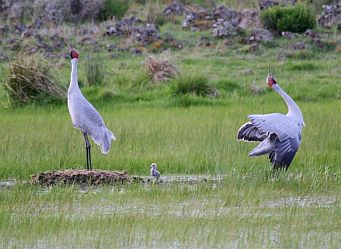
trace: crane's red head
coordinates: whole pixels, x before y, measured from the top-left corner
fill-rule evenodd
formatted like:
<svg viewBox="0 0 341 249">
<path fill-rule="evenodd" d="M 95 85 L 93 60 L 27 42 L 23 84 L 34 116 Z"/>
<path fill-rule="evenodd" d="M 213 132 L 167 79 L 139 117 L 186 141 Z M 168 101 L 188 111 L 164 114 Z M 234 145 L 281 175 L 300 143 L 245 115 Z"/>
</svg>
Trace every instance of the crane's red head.
<svg viewBox="0 0 341 249">
<path fill-rule="evenodd" d="M 77 50 L 73 49 L 71 49 L 70 54 L 71 59 L 75 59 L 74 58 L 78 59 L 79 57 L 79 52 Z"/>
<path fill-rule="evenodd" d="M 274 76 L 269 72 L 267 78 L 267 85 L 268 83 L 269 87 L 273 88 L 271 87 L 275 84 L 277 84 L 277 82 Z"/>
</svg>

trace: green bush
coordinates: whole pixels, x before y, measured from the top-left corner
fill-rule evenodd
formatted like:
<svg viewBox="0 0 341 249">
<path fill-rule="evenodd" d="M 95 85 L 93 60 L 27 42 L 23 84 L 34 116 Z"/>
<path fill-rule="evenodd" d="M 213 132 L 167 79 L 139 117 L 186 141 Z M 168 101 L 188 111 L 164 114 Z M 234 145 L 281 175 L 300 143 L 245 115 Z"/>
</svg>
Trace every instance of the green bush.
<svg viewBox="0 0 341 249">
<path fill-rule="evenodd" d="M 278 7 L 274 7 L 264 10 L 261 14 L 261 20 L 264 26 L 269 29 L 280 33 L 283 31 L 288 31 L 292 32 L 299 33 L 306 31 L 307 29 L 311 29 L 315 27 L 316 23 L 315 16 L 310 8 L 301 4 L 294 6 Z"/>
<path fill-rule="evenodd" d="M 129 5 L 129 1 L 121 0 L 105 0 L 104 6 L 103 7 L 100 11 L 98 16 L 100 20 L 106 20 L 111 18 L 114 16 L 118 19 L 122 18 L 128 9 Z"/>
<path fill-rule="evenodd" d="M 193 94 L 199 96 L 203 96 L 218 97 L 219 93 L 217 89 L 209 83 L 207 78 L 203 76 L 197 75 L 199 76 L 192 75 L 190 76 L 181 76 L 174 80 L 172 83 L 171 91 L 174 96 L 184 95 L 189 94 Z"/>
</svg>

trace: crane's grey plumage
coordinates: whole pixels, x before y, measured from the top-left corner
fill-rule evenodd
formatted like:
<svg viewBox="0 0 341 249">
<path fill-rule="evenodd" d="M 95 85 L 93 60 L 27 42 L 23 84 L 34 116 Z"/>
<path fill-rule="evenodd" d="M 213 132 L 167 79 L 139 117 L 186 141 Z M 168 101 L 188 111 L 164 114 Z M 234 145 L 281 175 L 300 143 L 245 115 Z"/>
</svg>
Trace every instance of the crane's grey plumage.
<svg viewBox="0 0 341 249">
<path fill-rule="evenodd" d="M 88 134 L 96 144 L 101 146 L 101 151 L 104 155 L 108 153 L 111 145 L 111 141 L 116 139 L 113 133 L 108 129 L 106 127 L 102 117 L 100 115 L 90 102 L 83 96 L 78 85 L 77 72 L 77 66 L 79 55 L 78 51 L 73 49 L 71 52 L 71 62 L 72 66 L 71 77 L 70 85 L 68 91 L 68 107 L 69 111 L 74 127 L 82 131 L 85 141 L 86 147 L 87 165 L 87 169 L 92 170 L 90 143 L 88 139 Z"/>
<path fill-rule="evenodd" d="M 288 112 L 286 115 L 277 113 L 261 115 L 255 114 L 247 116 L 251 122 L 248 122 L 241 126 L 237 134 L 237 139 L 239 140 L 260 142 L 258 146 L 253 149 L 249 154 L 249 156 L 257 156 L 267 154 L 269 154 L 270 161 L 274 169 L 281 168 L 287 169 L 291 163 L 298 149 L 301 142 L 301 134 L 304 123 L 303 116 L 299 107 L 292 99 L 292 98 L 281 89 L 273 76 L 269 73 L 267 80 L 270 87 L 271 87 L 282 96 L 288 107 Z"/>
</svg>

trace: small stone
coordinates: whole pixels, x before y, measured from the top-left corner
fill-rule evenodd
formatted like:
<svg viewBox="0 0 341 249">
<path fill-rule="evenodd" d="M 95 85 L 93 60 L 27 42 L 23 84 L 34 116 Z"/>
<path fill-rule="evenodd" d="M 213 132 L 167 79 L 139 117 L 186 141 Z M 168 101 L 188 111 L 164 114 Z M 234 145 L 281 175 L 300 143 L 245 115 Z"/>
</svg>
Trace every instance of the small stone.
<svg viewBox="0 0 341 249">
<path fill-rule="evenodd" d="M 265 29 L 258 28 L 253 30 L 252 29 L 251 36 L 249 39 L 251 42 L 257 41 L 255 42 L 271 42 L 273 41 L 273 37 L 271 32 L 270 31 Z"/>
</svg>

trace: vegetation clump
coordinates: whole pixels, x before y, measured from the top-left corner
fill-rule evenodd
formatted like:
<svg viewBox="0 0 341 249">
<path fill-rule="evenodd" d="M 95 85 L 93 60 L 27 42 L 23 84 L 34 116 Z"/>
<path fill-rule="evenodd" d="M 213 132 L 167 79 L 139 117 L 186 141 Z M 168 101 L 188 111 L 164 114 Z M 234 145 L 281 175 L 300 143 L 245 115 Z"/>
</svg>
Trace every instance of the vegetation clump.
<svg viewBox="0 0 341 249">
<path fill-rule="evenodd" d="M 40 55 L 29 56 L 25 55 L 18 55 L 14 61 L 10 61 L 9 66 L 9 72 L 7 77 L 2 83 L 12 105 L 16 106 L 20 105 L 24 105 L 40 99 L 44 100 L 44 102 L 52 102 L 64 100 L 66 97 L 66 91 L 64 87 L 57 83 L 50 73 L 50 64 Z"/>
<path fill-rule="evenodd" d="M 169 60 L 165 59 L 158 59 L 151 56 L 149 56 L 146 61 L 146 68 L 148 73 L 151 77 L 154 82 L 169 80 L 173 78 L 178 74 L 178 70 L 177 69 Z"/>
<path fill-rule="evenodd" d="M 90 54 L 86 65 L 86 76 L 88 85 L 104 85 L 105 74 L 106 69 L 105 68 L 98 58 L 94 57 L 93 54 Z"/>
<path fill-rule="evenodd" d="M 298 33 L 302 33 L 308 29 L 312 29 L 316 26 L 316 22 L 314 14 L 310 8 L 301 4 L 294 6 L 290 6 L 280 7 L 278 6 L 266 9 L 262 12 L 260 17 L 262 22 L 265 27 L 276 32 L 280 33 L 284 31 L 288 31 Z"/>
<path fill-rule="evenodd" d="M 217 97 L 220 95 L 218 89 L 209 83 L 208 79 L 205 77 L 201 75 L 187 75 L 185 76 L 181 76 L 174 80 L 172 87 L 172 94 L 176 96 L 179 95 L 193 94 L 198 96 L 207 97 L 205 96 L 213 97 Z"/>
</svg>

